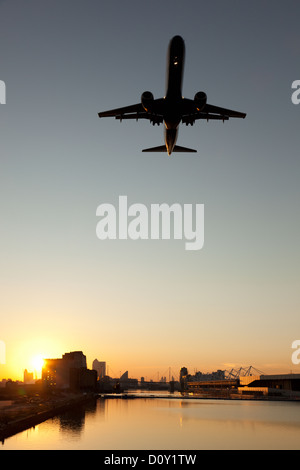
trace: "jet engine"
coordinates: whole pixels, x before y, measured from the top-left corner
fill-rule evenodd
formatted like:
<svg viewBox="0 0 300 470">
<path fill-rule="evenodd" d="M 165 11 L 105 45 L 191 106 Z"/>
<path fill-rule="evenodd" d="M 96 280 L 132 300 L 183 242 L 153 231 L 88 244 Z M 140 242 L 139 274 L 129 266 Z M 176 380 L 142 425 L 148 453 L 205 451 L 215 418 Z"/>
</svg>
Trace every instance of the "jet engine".
<svg viewBox="0 0 300 470">
<path fill-rule="evenodd" d="M 154 99 L 154 97 L 152 93 L 148 91 L 146 91 L 142 94 L 141 99 L 141 101 L 142 105 L 146 112 L 151 111 L 151 104 L 153 103 Z"/>
<path fill-rule="evenodd" d="M 196 107 L 198 111 L 202 111 L 202 110 L 205 106 L 207 102 L 207 96 L 205 92 L 200 91 L 195 94 L 194 101 L 196 105 Z"/>
</svg>

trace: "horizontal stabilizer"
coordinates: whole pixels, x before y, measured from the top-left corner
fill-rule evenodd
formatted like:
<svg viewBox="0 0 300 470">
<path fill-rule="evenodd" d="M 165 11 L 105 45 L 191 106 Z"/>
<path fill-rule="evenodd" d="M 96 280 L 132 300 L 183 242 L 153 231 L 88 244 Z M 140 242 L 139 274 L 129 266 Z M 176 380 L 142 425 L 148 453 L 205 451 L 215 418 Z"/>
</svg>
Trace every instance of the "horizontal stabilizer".
<svg viewBox="0 0 300 470">
<path fill-rule="evenodd" d="M 175 146 L 172 152 L 180 152 L 184 153 L 186 152 L 190 153 L 192 152 L 194 153 L 198 151 L 196 150 L 180 146 L 175 145 Z M 153 148 L 144 149 L 143 152 L 167 152 L 167 149 L 165 145 L 161 145 L 163 146 L 151 147 Z"/>
<path fill-rule="evenodd" d="M 175 145 L 175 148 L 174 146 L 173 152 L 182 152 L 195 153 L 198 151 L 196 150 L 180 146 Z"/>
<path fill-rule="evenodd" d="M 144 149 L 141 151 L 146 152 L 167 152 L 167 149 L 165 145 L 161 145 L 163 146 L 152 147 L 152 148 Z"/>
</svg>

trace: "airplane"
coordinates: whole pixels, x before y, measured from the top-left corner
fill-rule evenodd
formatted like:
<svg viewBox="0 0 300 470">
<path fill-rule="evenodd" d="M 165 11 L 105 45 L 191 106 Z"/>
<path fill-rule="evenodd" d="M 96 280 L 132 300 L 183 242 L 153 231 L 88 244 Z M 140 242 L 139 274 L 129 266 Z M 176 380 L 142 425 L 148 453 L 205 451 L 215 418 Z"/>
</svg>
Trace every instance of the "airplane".
<svg viewBox="0 0 300 470">
<path fill-rule="evenodd" d="M 207 96 L 205 92 L 200 91 L 195 94 L 194 99 L 187 99 L 182 96 L 182 87 L 185 53 L 185 44 L 183 38 L 178 35 L 172 38 L 169 44 L 168 52 L 166 97 L 155 99 L 153 95 L 149 90 L 142 93 L 140 103 L 124 107 L 97 113 L 99 118 L 108 117 L 114 117 L 121 122 L 124 119 L 148 119 L 153 125 L 165 123 L 165 145 L 150 148 L 142 150 L 144 152 L 167 152 L 169 156 L 173 152 L 198 152 L 196 150 L 176 145 L 178 134 L 178 129 L 181 122 L 187 125 L 193 125 L 196 120 L 204 119 L 208 121 L 211 120 L 220 120 L 224 121 L 230 118 L 245 118 L 247 114 L 211 105 L 207 103 Z"/>
</svg>

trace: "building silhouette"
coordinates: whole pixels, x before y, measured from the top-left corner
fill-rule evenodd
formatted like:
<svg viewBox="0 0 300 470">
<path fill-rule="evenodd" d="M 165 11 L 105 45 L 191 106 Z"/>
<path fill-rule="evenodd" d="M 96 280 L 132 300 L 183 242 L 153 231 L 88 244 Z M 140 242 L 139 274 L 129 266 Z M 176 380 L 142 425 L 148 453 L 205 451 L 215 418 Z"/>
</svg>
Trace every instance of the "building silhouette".
<svg viewBox="0 0 300 470">
<path fill-rule="evenodd" d="M 92 390 L 96 389 L 97 375 L 96 371 L 87 369 L 86 357 L 82 351 L 72 351 L 74 352 L 65 353 L 62 358 L 54 359 L 46 359 L 44 362 L 44 366 L 42 370 L 42 383 L 46 388 L 56 389 L 87 390 Z"/>
<path fill-rule="evenodd" d="M 97 379 L 99 380 L 103 378 L 106 374 L 106 362 L 102 361 L 98 361 L 96 358 L 93 362 L 92 367 L 92 369 L 97 371 Z"/>
<path fill-rule="evenodd" d="M 28 371 L 26 368 L 24 371 L 24 376 L 23 381 L 24 379 L 24 384 L 33 383 L 34 381 L 34 376 L 33 372 L 28 372 Z"/>
</svg>

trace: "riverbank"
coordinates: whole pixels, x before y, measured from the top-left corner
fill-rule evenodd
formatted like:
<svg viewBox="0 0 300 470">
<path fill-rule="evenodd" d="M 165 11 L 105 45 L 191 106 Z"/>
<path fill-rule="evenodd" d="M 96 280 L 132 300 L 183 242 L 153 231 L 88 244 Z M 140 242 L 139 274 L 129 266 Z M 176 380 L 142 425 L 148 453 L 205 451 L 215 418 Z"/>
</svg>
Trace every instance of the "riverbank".
<svg viewBox="0 0 300 470">
<path fill-rule="evenodd" d="M 88 394 L 75 394 L 68 393 L 68 394 L 52 397 L 48 397 L 44 399 L 39 399 L 28 401 L 25 403 L 21 401 L 11 401 L 7 403 L 7 406 L 2 406 L 0 409 L 0 442 L 11 436 L 27 429 L 35 426 L 46 420 L 66 411 L 69 409 L 79 405 L 84 404 L 91 400 L 95 396 Z"/>
</svg>

